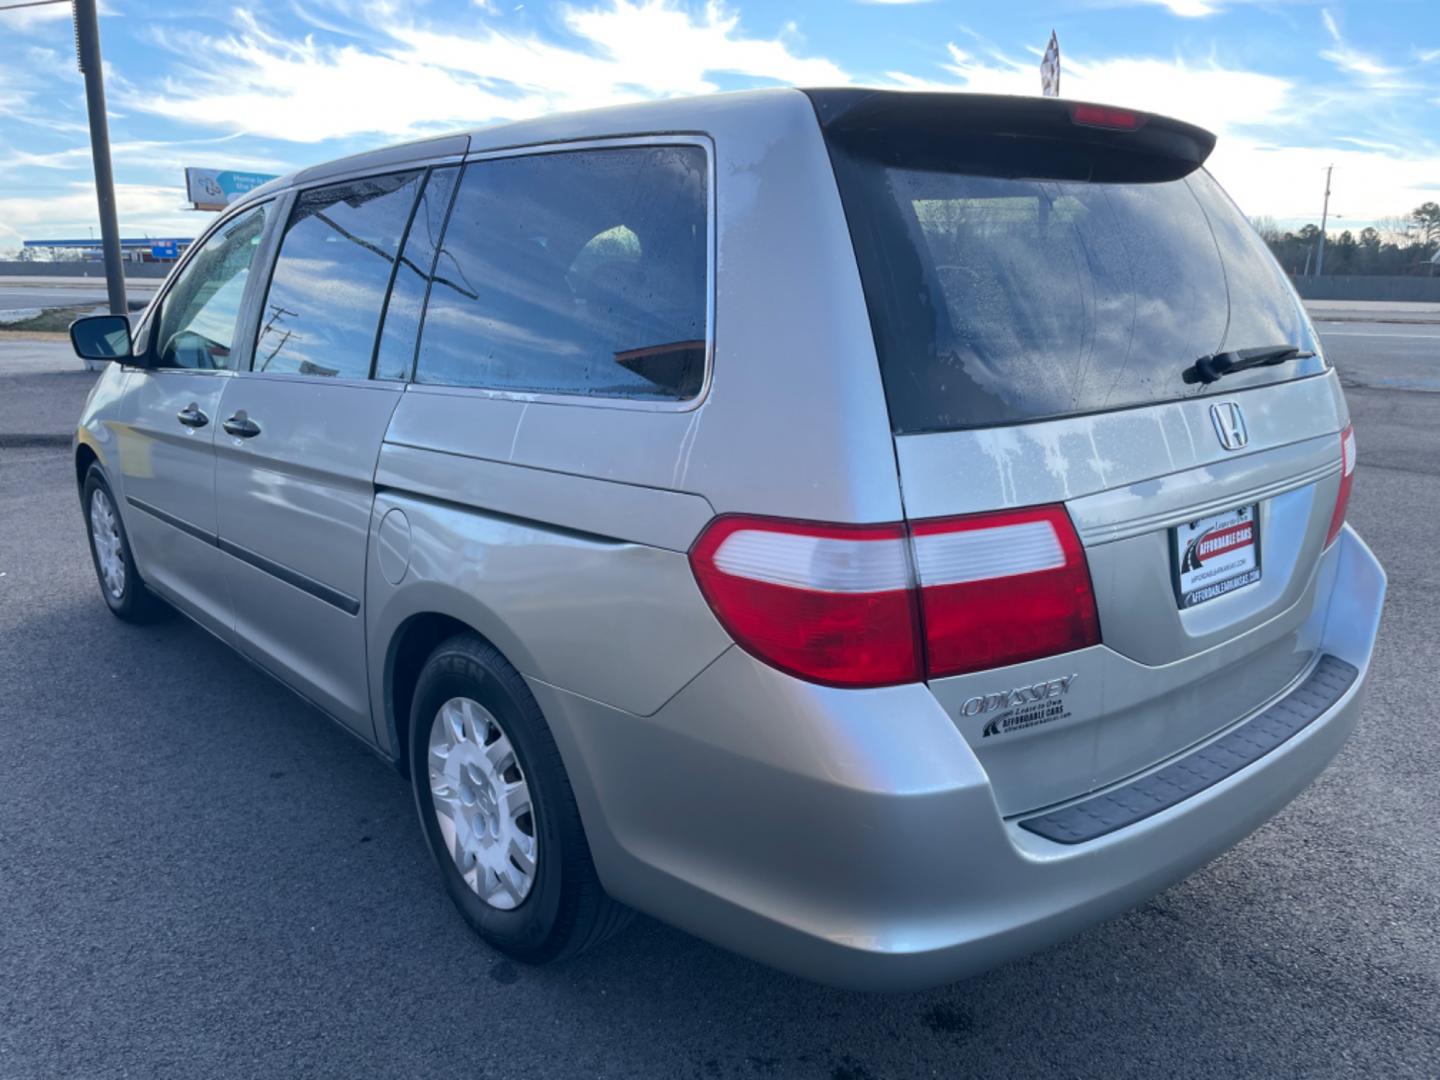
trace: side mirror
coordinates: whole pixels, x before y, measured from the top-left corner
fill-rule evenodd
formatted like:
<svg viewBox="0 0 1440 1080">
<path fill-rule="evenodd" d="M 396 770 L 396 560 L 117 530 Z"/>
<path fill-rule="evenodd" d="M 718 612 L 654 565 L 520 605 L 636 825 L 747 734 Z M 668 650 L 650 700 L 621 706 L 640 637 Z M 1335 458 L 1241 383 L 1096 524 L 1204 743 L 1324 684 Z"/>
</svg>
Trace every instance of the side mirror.
<svg viewBox="0 0 1440 1080">
<path fill-rule="evenodd" d="M 69 332 L 74 350 L 79 357 L 89 360 L 126 360 L 132 356 L 132 344 L 128 317 L 121 315 L 99 315 L 79 319 L 70 325 Z"/>
</svg>

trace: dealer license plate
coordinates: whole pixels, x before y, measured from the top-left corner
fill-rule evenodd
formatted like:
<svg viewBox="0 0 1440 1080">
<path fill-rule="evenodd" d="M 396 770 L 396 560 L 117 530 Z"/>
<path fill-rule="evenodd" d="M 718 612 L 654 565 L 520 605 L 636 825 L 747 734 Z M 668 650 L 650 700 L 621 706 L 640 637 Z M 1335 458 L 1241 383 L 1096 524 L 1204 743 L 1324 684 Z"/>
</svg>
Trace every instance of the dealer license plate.
<svg viewBox="0 0 1440 1080">
<path fill-rule="evenodd" d="M 1234 510 L 1185 523 L 1172 530 L 1174 541 L 1176 594 L 1180 607 L 1189 608 L 1259 581 L 1261 574 L 1258 505 L 1252 504 Z"/>
</svg>

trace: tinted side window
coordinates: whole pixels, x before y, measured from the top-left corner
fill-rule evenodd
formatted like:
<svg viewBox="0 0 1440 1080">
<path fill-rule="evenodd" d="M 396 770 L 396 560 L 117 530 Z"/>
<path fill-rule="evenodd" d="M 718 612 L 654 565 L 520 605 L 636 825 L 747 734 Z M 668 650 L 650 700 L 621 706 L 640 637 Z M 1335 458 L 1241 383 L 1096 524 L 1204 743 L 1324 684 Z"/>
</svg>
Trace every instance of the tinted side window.
<svg viewBox="0 0 1440 1080">
<path fill-rule="evenodd" d="M 380 312 L 396 257 L 423 174 L 416 172 L 368 178 L 304 192 L 296 200 L 282 243 L 262 313 L 253 367 L 257 371 L 363 379 L 369 375 Z"/>
<path fill-rule="evenodd" d="M 700 147 L 676 145 L 562 152 L 471 163 L 462 176 L 431 286 L 417 362 L 416 381 L 513 390 L 648 399 L 686 399 L 698 394 L 704 375 L 707 302 L 707 174 L 705 153 Z"/>
<path fill-rule="evenodd" d="M 262 237 L 267 206 L 261 205 L 239 215 L 212 234 L 188 262 L 164 298 L 157 324 L 155 366 L 164 368 L 225 369 L 232 367 L 233 340 L 248 273 Z"/>
<path fill-rule="evenodd" d="M 419 335 L 421 317 L 442 232 L 459 172 L 458 165 L 434 170 L 426 183 L 419 207 L 413 217 L 391 289 L 378 346 L 375 370 L 375 378 L 403 380 L 409 377 Z"/>
</svg>

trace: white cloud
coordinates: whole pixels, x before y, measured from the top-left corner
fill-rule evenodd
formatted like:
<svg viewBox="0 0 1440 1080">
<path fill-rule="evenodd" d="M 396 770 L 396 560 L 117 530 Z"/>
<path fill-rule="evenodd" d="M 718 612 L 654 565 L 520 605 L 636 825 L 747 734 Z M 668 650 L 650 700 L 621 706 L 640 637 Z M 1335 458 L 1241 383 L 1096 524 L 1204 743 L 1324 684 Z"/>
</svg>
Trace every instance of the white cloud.
<svg viewBox="0 0 1440 1080">
<path fill-rule="evenodd" d="M 1440 175 L 1440 153 L 1419 141 L 1407 150 L 1393 143 L 1336 139 L 1334 147 L 1308 147 L 1291 142 L 1306 136 L 1304 117 L 1335 102 L 1333 94 L 1318 102 L 1291 80 L 1226 66 L 1215 60 L 1200 62 L 1142 57 L 1082 58 L 1071 56 L 1064 60 L 1062 91 L 1066 98 L 1134 107 L 1196 123 L 1218 134 L 1217 147 L 1207 165 L 1246 213 L 1292 220 L 1312 213 L 1318 222 L 1325 166 L 1335 164 L 1332 207 L 1351 228 L 1404 211 L 1435 195 L 1433 186 Z M 886 78 L 906 89 L 961 89 L 979 92 L 1036 95 L 1040 85 L 1038 64 L 1019 61 L 992 50 L 981 59 L 951 43 L 943 69 L 954 77 L 948 81 L 924 79 L 903 73 L 889 73 Z"/>
<path fill-rule="evenodd" d="M 455 127 L 662 96 L 705 93 L 719 88 L 710 77 L 723 74 L 779 83 L 845 83 L 849 76 L 831 61 L 800 56 L 786 39 L 746 36 L 736 16 L 714 1 L 694 15 L 669 0 L 612 0 L 608 7 L 565 10 L 564 23 L 584 45 L 555 44 L 531 35 L 507 34 L 491 26 L 434 29 L 397 21 L 383 12 L 367 11 L 372 27 L 386 44 L 377 51 L 278 37 L 243 10 L 237 14 L 239 28 L 232 36 L 159 39 L 177 53 L 206 56 L 205 67 L 187 66 L 166 81 L 162 92 L 137 88 L 123 92 L 124 105 L 191 123 L 303 142 L 364 134 L 404 137 Z"/>
<path fill-rule="evenodd" d="M 1329 61 L 1343 72 L 1357 79 L 1371 91 L 1389 93 L 1403 92 L 1414 89 L 1415 85 L 1403 76 L 1402 69 L 1384 63 L 1372 55 L 1355 48 L 1343 36 L 1334 17 L 1328 9 L 1322 9 L 1321 14 L 1323 25 L 1332 42 L 1332 47 L 1320 51 L 1321 58 Z"/>
<path fill-rule="evenodd" d="M 37 90 L 37 81 L 32 74 L 17 64 L 0 63 L 0 117 L 8 119 L 24 119 L 28 114 Z"/>
<path fill-rule="evenodd" d="M 124 140 L 111 143 L 112 160 L 154 169 L 167 169 L 173 172 L 203 162 L 207 152 L 189 148 L 213 146 L 231 141 L 235 135 L 210 139 L 173 141 L 151 140 Z M 26 169 L 57 170 L 90 169 L 93 152 L 87 141 L 59 151 L 36 153 L 13 149 L 0 154 L 0 175 Z M 290 163 L 276 158 L 237 153 L 227 150 L 222 154 L 226 167 L 270 172 L 287 171 L 292 167 Z"/>
<path fill-rule="evenodd" d="M 70 19 L 72 11 L 71 4 L 57 3 L 48 5 L 26 8 L 18 8 L 0 13 L 0 26 L 11 32 L 28 33 L 37 27 Z"/>
<path fill-rule="evenodd" d="M 697 73 L 728 73 L 777 82 L 807 84 L 848 81 L 842 69 L 828 60 L 803 58 L 794 54 L 783 39 L 749 38 L 739 32 L 739 15 L 731 14 L 715 0 L 707 4 L 703 17 L 693 18 L 665 0 L 646 0 L 642 3 L 614 0 L 611 9 L 569 10 L 565 22 L 576 33 L 594 43 L 615 66 L 617 80 L 642 85 L 656 93 L 674 93 L 673 87 L 688 85 Z"/>
<path fill-rule="evenodd" d="M 1095 8 L 1163 7 L 1173 15 L 1182 18 L 1198 19 L 1220 14 L 1228 9 L 1246 6 L 1256 6 L 1270 8 L 1288 5 L 1313 4 L 1318 0 L 1085 0 L 1085 6 Z"/>
<path fill-rule="evenodd" d="M 1435 180 L 1440 174 L 1440 156 L 1434 153 L 1406 155 L 1368 151 L 1362 149 L 1284 146 L 1243 137 L 1221 139 L 1208 166 L 1248 216 L 1266 215 L 1286 220 L 1320 221 L 1326 166 L 1334 166 L 1330 207 L 1333 228 L 1361 228 L 1381 218 L 1403 214 L 1421 203 L 1435 198 Z"/>
<path fill-rule="evenodd" d="M 1174 15 L 1181 17 L 1194 18 L 1205 17 L 1218 13 L 1222 8 L 1223 4 L 1214 0 L 1152 0 L 1156 5 L 1165 7 Z"/>
<path fill-rule="evenodd" d="M 40 238 L 40 232 L 51 238 L 66 236 L 86 236 L 89 228 L 98 225 L 98 211 L 93 183 L 76 181 L 56 184 L 54 190 L 31 196 L 0 197 L 0 243 L 17 243 L 21 239 Z M 116 184 L 117 211 L 123 234 L 128 237 L 136 234 L 192 236 L 208 224 L 210 216 L 180 210 L 181 193 L 176 186 Z M 144 222 L 144 228 L 135 227 L 134 222 Z"/>
<path fill-rule="evenodd" d="M 1283 121 L 1292 99 L 1293 84 L 1282 78 L 1224 66 L 1214 61 L 1196 63 L 1177 58 L 1173 60 L 1120 57 L 1090 61 L 1067 57 L 1063 62 L 1061 89 L 1066 98 L 1127 106 L 1181 118 L 1218 132 L 1242 126 L 1263 126 Z M 1039 65 L 1002 57 L 980 60 L 951 44 L 950 63 L 943 66 L 958 80 L 947 88 L 983 92 L 1034 95 L 1040 91 Z"/>
<path fill-rule="evenodd" d="M 50 37 L 54 32 L 53 24 L 72 20 L 72 4 L 61 2 L 31 7 L 14 8 L 0 12 L 0 27 L 6 33 L 17 33 L 26 34 L 38 30 Z M 97 2 L 97 15 L 103 18 L 116 15 L 115 10 L 104 0 Z"/>
<path fill-rule="evenodd" d="M 792 23 L 767 36 L 748 30 L 734 8 L 712 1 L 700 9 L 674 0 L 572 0 L 577 5 L 559 9 L 547 35 L 508 29 L 512 0 L 475 4 L 444 28 L 417 21 L 416 8 L 383 0 L 304 0 L 325 12 L 308 23 L 343 29 L 341 36 L 282 37 L 241 7 L 229 35 L 151 33 L 156 44 L 179 58 L 161 87 L 112 79 L 112 101 L 130 111 L 155 113 L 211 131 L 257 134 L 296 143 L 374 136 L 376 142 L 501 120 L 665 96 L 702 93 L 735 83 L 844 84 L 852 77 L 841 65 L 807 50 Z M 1318 209 L 1322 168 L 1336 164 L 1334 208 L 1349 222 L 1402 213 L 1435 193 L 1425 187 L 1440 176 L 1440 148 L 1396 122 L 1337 125 L 1336 116 L 1369 114 L 1377 88 L 1398 101 L 1403 81 L 1440 56 L 1411 50 L 1403 68 L 1351 48 L 1331 12 L 1323 11 L 1327 57 L 1349 76 L 1320 85 L 1243 68 L 1227 56 L 1101 56 L 1066 53 L 1062 86 L 1066 97 L 1132 106 L 1200 123 L 1221 137 L 1211 166 L 1247 213 L 1290 219 Z M 952 43 L 938 68 L 890 71 L 866 81 L 907 89 L 944 89 L 1033 95 L 1039 92 L 1038 59 L 1017 48 L 1013 55 L 971 31 L 965 50 Z M 46 231 L 81 228 L 95 217 L 90 184 L 56 187 L 56 198 L 0 199 L 0 236 L 43 221 Z M 122 203 L 122 219 L 163 231 L 193 232 L 196 218 L 178 213 L 179 189 L 131 184 Z M 204 143 L 120 141 L 115 154 L 131 180 L 140 168 L 206 163 L 195 150 Z M 66 166 L 89 173 L 83 138 L 52 154 L 0 156 L 0 176 L 56 176 Z M 1108 5 L 1160 4 L 1176 14 L 1198 17 L 1246 0 L 1089 0 Z M 32 90 L 0 64 L 0 110 L 24 104 Z M 285 165 L 254 154 L 239 161 L 226 153 L 227 164 L 280 172 Z M 1331 149 L 1303 146 L 1330 131 Z"/>
</svg>

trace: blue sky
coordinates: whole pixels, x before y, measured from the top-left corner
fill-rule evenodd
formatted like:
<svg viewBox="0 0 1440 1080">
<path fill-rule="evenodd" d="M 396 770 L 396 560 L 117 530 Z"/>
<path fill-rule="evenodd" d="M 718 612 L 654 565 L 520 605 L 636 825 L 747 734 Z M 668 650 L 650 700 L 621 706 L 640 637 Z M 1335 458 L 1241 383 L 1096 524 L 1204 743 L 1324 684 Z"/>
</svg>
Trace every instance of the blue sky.
<svg viewBox="0 0 1440 1080">
<path fill-rule="evenodd" d="M 260 0 L 253 2 L 102 0 L 102 32 L 122 233 L 129 235 L 193 235 L 209 216 L 182 210 L 184 165 L 277 172 L 410 137 L 546 112 L 760 85 L 845 83 L 1017 93 L 1038 93 L 1038 54 L 1054 28 L 1064 53 L 1063 96 L 1127 104 L 1200 122 L 1222 136 L 1210 166 L 1247 213 L 1295 224 L 1319 218 L 1324 166 L 1334 163 L 1333 228 L 1358 228 L 1440 197 L 1440 0 L 1081 0 L 1065 4 L 982 0 L 711 0 L 524 0 Z M 41 235 L 87 235 L 96 222 L 81 78 L 75 66 L 67 4 L 0 13 L 0 250 Z"/>
</svg>

